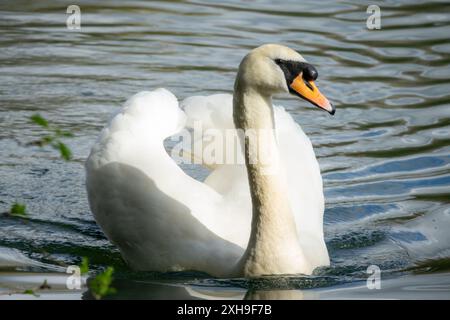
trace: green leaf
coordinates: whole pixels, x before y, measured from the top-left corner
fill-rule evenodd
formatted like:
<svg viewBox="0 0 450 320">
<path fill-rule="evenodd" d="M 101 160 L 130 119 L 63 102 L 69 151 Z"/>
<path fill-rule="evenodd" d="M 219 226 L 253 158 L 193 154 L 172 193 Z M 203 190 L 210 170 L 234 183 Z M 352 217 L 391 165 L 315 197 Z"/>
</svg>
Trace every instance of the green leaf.
<svg viewBox="0 0 450 320">
<path fill-rule="evenodd" d="M 54 137 L 52 136 L 46 135 L 48 136 L 43 136 L 41 139 L 33 141 L 27 144 L 30 145 L 35 145 L 41 147 L 42 147 L 50 143 L 54 140 Z"/>
<path fill-rule="evenodd" d="M 41 144 L 44 145 L 51 143 L 54 139 L 54 137 L 52 136 L 46 135 L 48 136 L 44 136 L 41 140 Z"/>
<path fill-rule="evenodd" d="M 31 289 L 27 289 L 22 292 L 25 294 L 29 294 L 34 295 L 35 292 Z"/>
<path fill-rule="evenodd" d="M 43 117 L 39 114 L 35 114 L 30 117 L 31 121 L 43 127 L 50 129 L 51 133 L 46 135 L 42 136 L 42 138 L 36 141 L 29 143 L 29 145 L 37 145 L 42 147 L 48 144 L 51 144 L 53 148 L 59 151 L 60 155 L 63 159 L 67 161 L 71 159 L 72 155 L 71 151 L 63 142 L 59 141 L 59 138 L 67 138 L 75 136 L 69 131 L 62 130 L 54 126 L 50 126 L 49 122 Z"/>
<path fill-rule="evenodd" d="M 66 131 L 61 131 L 60 134 L 61 136 L 66 137 L 74 137 L 74 134 L 72 132 Z"/>
<path fill-rule="evenodd" d="M 11 207 L 10 212 L 11 215 L 20 216 L 25 216 L 27 215 L 26 210 L 26 205 L 15 202 Z"/>
<path fill-rule="evenodd" d="M 107 295 L 113 294 L 117 292 L 116 289 L 111 287 L 111 282 L 112 284 L 113 279 L 112 275 L 114 271 L 113 267 L 109 266 L 105 271 L 99 274 L 93 279 L 89 282 L 89 288 L 95 299 L 100 299 Z"/>
<path fill-rule="evenodd" d="M 82 260 L 80 266 L 80 273 L 83 274 L 87 274 L 89 271 L 89 261 L 87 257 L 82 257 Z"/>
<path fill-rule="evenodd" d="M 56 136 L 61 137 L 72 137 L 74 136 L 73 133 L 69 132 L 70 131 L 65 131 L 57 128 L 57 129 L 54 130 L 54 131 L 56 135 Z"/>
<path fill-rule="evenodd" d="M 35 114 L 30 117 L 30 118 L 33 122 L 43 127 L 48 128 L 49 125 L 47 120 L 44 118 L 39 114 Z"/>
<path fill-rule="evenodd" d="M 72 152 L 71 151 L 65 144 L 60 141 L 58 141 L 53 145 L 55 149 L 59 150 L 61 156 L 64 160 L 68 161 L 70 160 L 72 156 Z"/>
<path fill-rule="evenodd" d="M 27 289 L 23 291 L 23 295 L 24 294 L 34 295 L 35 297 L 39 297 L 39 295 L 35 293 L 35 291 L 31 289 Z"/>
</svg>

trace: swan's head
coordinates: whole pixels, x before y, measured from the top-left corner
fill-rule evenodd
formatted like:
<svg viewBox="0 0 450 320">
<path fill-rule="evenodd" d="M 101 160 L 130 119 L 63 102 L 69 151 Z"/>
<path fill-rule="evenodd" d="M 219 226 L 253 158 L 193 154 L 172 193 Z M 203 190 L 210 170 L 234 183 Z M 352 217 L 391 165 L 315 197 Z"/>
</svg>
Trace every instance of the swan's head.
<svg viewBox="0 0 450 320">
<path fill-rule="evenodd" d="M 237 85 L 245 86 L 247 88 L 251 88 L 264 95 L 271 95 L 286 92 L 296 95 L 321 108 L 327 111 L 331 114 L 335 114 L 335 108 L 328 100 L 318 89 L 314 82 L 318 76 L 317 70 L 310 64 L 297 52 L 285 46 L 274 44 L 267 44 L 252 50 L 242 61 L 239 67 L 237 81 Z"/>
</svg>

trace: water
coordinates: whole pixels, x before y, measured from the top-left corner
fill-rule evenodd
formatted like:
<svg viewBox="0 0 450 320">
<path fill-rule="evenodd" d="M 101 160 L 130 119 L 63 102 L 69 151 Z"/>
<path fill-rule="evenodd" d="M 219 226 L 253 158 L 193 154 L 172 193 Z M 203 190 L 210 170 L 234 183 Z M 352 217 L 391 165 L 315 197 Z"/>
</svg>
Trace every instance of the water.
<svg viewBox="0 0 450 320">
<path fill-rule="evenodd" d="M 337 288 L 362 284 L 368 265 L 380 266 L 384 278 L 399 281 L 406 278 L 408 284 L 450 283 L 450 207 L 449 203 L 450 169 L 450 38 L 450 3 L 422 1 L 387 1 L 381 5 L 382 29 L 369 31 L 366 27 L 368 2 L 348 1 L 339 3 L 286 1 L 280 6 L 267 1 L 226 2 L 219 1 L 129 2 L 76 1 L 82 11 L 82 31 L 68 31 L 65 26 L 67 3 L 62 1 L 14 1 L 0 2 L 0 212 L 6 212 L 14 201 L 26 203 L 29 216 L 27 220 L 5 216 L 0 217 L 0 261 L 11 255 L 10 248 L 39 263 L 33 267 L 20 270 L 43 272 L 64 270 L 65 266 L 79 263 L 82 256 L 88 256 L 95 272 L 110 264 L 116 268 L 117 297 L 178 297 L 195 289 L 208 299 L 211 294 L 242 298 L 265 297 L 255 291 L 262 290 L 273 297 L 304 297 L 311 292 L 330 293 Z M 179 99 L 195 94 L 231 92 L 238 64 L 249 49 L 268 42 L 282 43 L 298 50 L 318 69 L 320 89 L 338 106 L 334 118 L 292 97 L 280 97 L 276 103 L 285 106 L 312 140 L 323 174 L 326 197 L 325 234 L 332 261 L 331 267 L 318 270 L 314 277 L 274 278 L 255 280 L 214 279 L 199 273 L 163 274 L 131 272 L 122 261 L 117 250 L 105 239 L 89 211 L 85 192 L 83 163 L 93 142 L 110 115 L 131 95 L 141 90 L 165 87 L 173 91 Z M 64 163 L 53 149 L 27 145 L 47 132 L 30 122 L 29 117 L 37 111 L 52 123 L 76 135 L 65 141 L 74 153 L 74 161 Z M 437 296 L 450 298 L 450 288 L 424 285 L 426 289 L 413 291 L 413 297 Z M 391 286 L 396 293 L 409 291 L 401 283 Z M 0 287 L 8 287 L 5 272 Z"/>
</svg>

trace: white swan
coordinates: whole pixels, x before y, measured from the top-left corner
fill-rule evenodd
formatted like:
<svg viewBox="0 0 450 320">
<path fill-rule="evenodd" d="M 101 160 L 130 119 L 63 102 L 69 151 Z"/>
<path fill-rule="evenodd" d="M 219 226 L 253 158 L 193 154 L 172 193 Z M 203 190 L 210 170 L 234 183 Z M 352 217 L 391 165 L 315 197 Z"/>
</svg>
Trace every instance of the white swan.
<svg viewBox="0 0 450 320">
<path fill-rule="evenodd" d="M 320 171 L 310 140 L 283 108 L 272 106 L 272 94 L 291 92 L 332 113 L 334 108 L 312 82 L 317 78 L 317 71 L 295 51 L 281 45 L 267 44 L 252 50 L 242 61 L 236 78 L 234 95 L 197 96 L 185 99 L 180 110 L 176 96 L 164 89 L 139 93 L 131 97 L 103 130 L 86 163 L 86 182 L 90 206 L 96 220 L 108 238 L 119 248 L 124 259 L 133 269 L 158 271 L 195 270 L 222 277 L 244 276 L 249 277 L 274 274 L 311 274 L 315 267 L 329 265 L 329 258 L 323 235 L 323 221 L 324 201 Z M 246 164 L 215 164 L 205 182 L 197 181 L 185 173 L 168 154 L 163 144 L 164 140 L 182 129 L 193 125 L 194 121 L 201 121 L 204 128 L 234 128 L 272 132 L 254 144 L 271 156 L 267 164 L 252 160 L 251 142 L 247 136 L 243 141 Z"/>
</svg>

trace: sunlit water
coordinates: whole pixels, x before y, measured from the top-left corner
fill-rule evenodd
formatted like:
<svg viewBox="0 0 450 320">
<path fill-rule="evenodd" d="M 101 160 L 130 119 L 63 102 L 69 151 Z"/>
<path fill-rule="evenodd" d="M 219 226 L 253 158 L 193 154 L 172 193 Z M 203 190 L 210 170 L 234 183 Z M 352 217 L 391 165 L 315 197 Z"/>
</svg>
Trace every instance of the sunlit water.
<svg viewBox="0 0 450 320">
<path fill-rule="evenodd" d="M 82 256 L 88 257 L 95 271 L 109 264 L 115 267 L 119 297 L 180 297 L 177 290 L 160 284 L 182 284 L 231 295 L 249 289 L 246 298 L 266 297 L 253 291 L 273 292 L 275 297 L 289 297 L 289 289 L 332 288 L 365 279 L 368 265 L 379 265 L 384 277 L 399 279 L 404 275 L 421 278 L 417 273 L 433 275 L 450 270 L 450 211 L 449 198 L 450 176 L 450 54 L 450 4 L 421 1 L 391 1 L 381 4 L 382 30 L 366 30 L 367 5 L 359 1 L 340 3 L 286 1 L 276 5 L 268 1 L 223 2 L 207 1 L 168 2 L 76 1 L 82 11 L 82 32 L 66 30 L 66 1 L 0 1 L 0 212 L 6 212 L 15 200 L 26 204 L 30 219 L 0 216 L 0 247 L 12 248 L 43 265 L 31 269 L 40 272 L 79 263 Z M 83 164 L 96 137 L 110 116 L 131 94 L 163 86 L 172 90 L 180 99 L 192 95 L 231 91 L 238 64 L 249 49 L 268 42 L 283 43 L 300 51 L 319 71 L 319 87 L 338 108 L 334 118 L 292 97 L 280 97 L 276 102 L 286 107 L 312 140 L 323 174 L 326 198 L 325 235 L 332 261 L 331 267 L 318 270 L 314 277 L 282 277 L 253 280 L 214 279 L 198 273 L 157 274 L 131 272 L 122 261 L 118 252 L 105 238 L 89 211 L 85 189 Z M 76 137 L 64 140 L 74 153 L 74 161 L 64 163 L 53 149 L 26 145 L 47 134 L 42 128 L 30 123 L 29 117 L 37 111 L 59 127 L 73 132 Z M 450 276 L 439 274 L 439 282 L 450 282 Z"/>
</svg>

